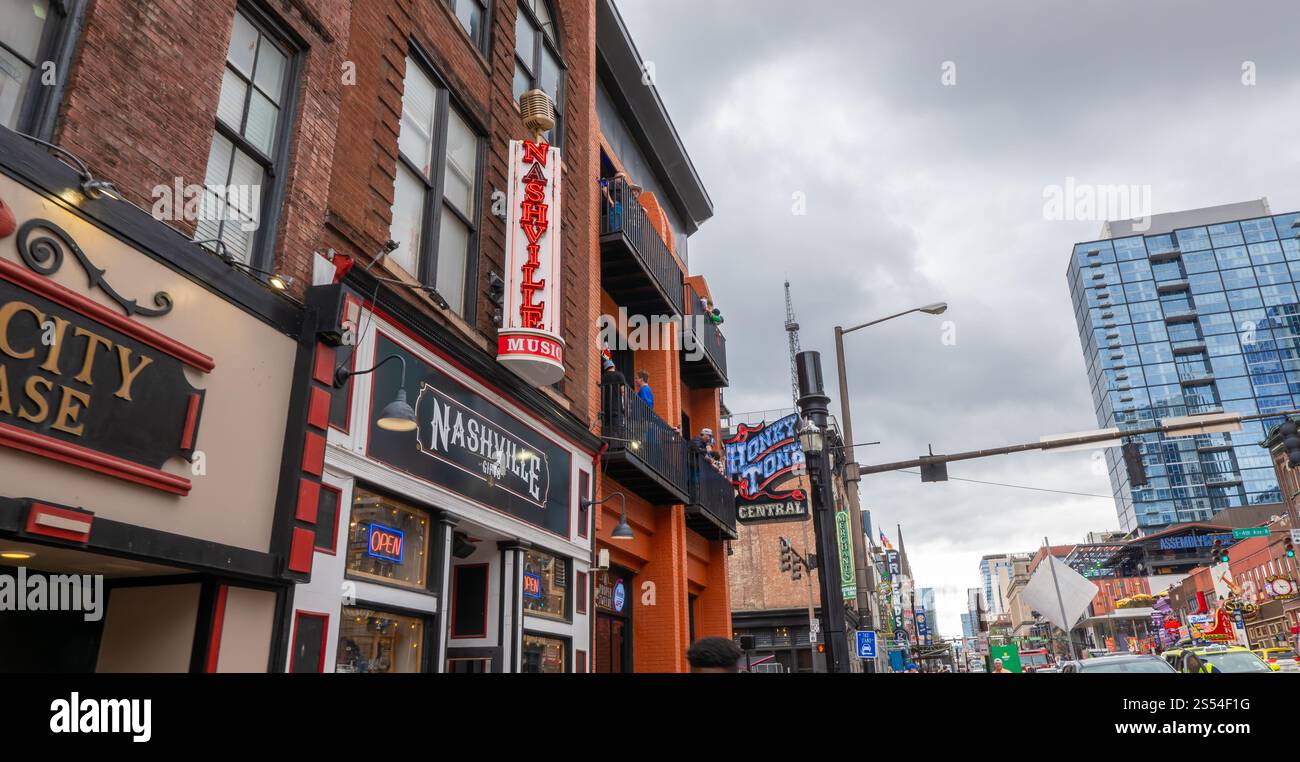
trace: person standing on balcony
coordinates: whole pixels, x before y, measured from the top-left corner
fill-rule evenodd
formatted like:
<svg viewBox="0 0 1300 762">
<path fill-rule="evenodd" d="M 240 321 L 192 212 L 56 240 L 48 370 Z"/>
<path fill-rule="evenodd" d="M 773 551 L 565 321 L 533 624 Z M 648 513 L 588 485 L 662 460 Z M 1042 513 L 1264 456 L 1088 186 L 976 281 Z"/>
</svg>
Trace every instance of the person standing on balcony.
<svg viewBox="0 0 1300 762">
<path fill-rule="evenodd" d="M 650 378 L 648 372 L 644 370 L 638 370 L 635 375 L 636 394 L 652 411 L 654 408 L 654 394 L 649 382 Z"/>
<path fill-rule="evenodd" d="M 606 424 L 615 430 L 621 430 L 625 421 L 626 411 L 626 394 L 627 380 L 623 373 L 616 368 L 607 348 L 602 353 L 602 373 L 601 378 L 602 408 Z"/>
</svg>

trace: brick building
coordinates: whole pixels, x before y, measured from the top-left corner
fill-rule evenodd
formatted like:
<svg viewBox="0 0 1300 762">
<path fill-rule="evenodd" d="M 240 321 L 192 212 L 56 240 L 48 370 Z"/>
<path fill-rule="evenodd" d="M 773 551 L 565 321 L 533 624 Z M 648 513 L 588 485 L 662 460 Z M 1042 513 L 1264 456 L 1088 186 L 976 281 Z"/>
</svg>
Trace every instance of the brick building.
<svg viewBox="0 0 1300 762">
<path fill-rule="evenodd" d="M 610 0 L 596 0 L 596 123 L 591 151 L 598 157 L 598 218 L 593 221 L 592 257 L 600 263 L 600 280 L 592 292 L 608 321 L 600 341 L 615 371 L 603 377 L 600 397 L 590 409 L 599 419 L 604 440 L 603 473 L 599 485 L 602 509 L 596 515 L 597 548 L 609 556 L 609 569 L 596 572 L 596 672 L 684 672 L 686 647 L 699 637 L 732 635 L 725 544 L 735 537 L 735 495 L 727 479 L 689 442 L 705 430 L 720 431 L 721 388 L 727 385 L 725 339 L 705 311 L 704 300 L 712 301 L 706 280 L 689 272 L 688 241 L 700 225 L 712 216 L 712 204 L 617 10 Z M 641 372 L 647 375 L 654 405 L 617 380 L 618 374 L 630 382 Z M 633 536 L 621 538 L 614 534 L 624 516 Z M 638 328 L 637 319 L 659 320 L 658 327 Z"/>
<path fill-rule="evenodd" d="M 625 595 L 634 642 L 621 664 L 643 671 L 680 671 L 692 636 L 730 633 L 723 540 L 730 536 L 724 489 L 681 454 L 682 476 L 668 491 L 603 475 L 629 441 L 661 449 L 644 429 L 612 439 L 602 412 L 597 316 L 621 305 L 635 313 L 651 306 L 627 268 L 653 260 L 652 283 L 669 291 L 671 315 L 700 314 L 686 293 L 709 297 L 704 279 L 688 275 L 686 239 L 712 212 L 705 195 L 652 88 L 642 88 L 635 50 L 611 3 L 597 0 L 373 0 L 161 0 L 149 3 L 70 0 L 52 4 L 0 3 L 0 45 L 17 62 L 0 98 L 3 198 L 17 224 L 0 223 L 0 257 L 44 276 L 19 226 L 33 215 L 54 219 L 79 242 L 106 233 L 136 253 L 114 254 L 117 269 L 144 277 L 134 259 L 160 265 L 175 313 L 155 318 L 164 337 L 142 330 L 150 301 L 108 276 L 133 302 L 117 299 L 65 263 L 56 281 L 127 315 L 123 326 L 207 369 L 212 357 L 179 351 L 168 338 L 248 351 L 217 364 L 183 418 L 185 451 L 139 478 L 178 489 L 197 453 L 208 455 L 208 476 L 188 480 L 198 498 L 138 499 L 139 485 L 104 491 L 99 474 L 49 492 L 29 483 L 0 491 L 0 537 L 46 568 L 113 568 L 97 556 L 127 556 L 133 573 L 185 574 L 195 583 L 172 591 L 193 620 L 164 660 L 103 650 L 107 631 L 79 629 L 85 667 L 323 671 L 589 671 L 610 663 L 595 613 L 613 592 L 609 573 L 593 569 L 598 545 L 658 594 L 643 614 L 640 588 Z M 533 137 L 522 123 L 518 96 L 532 89 L 546 92 L 557 109 L 532 177 L 554 195 L 540 236 L 558 255 L 544 291 L 546 326 L 563 342 L 562 376 L 536 384 L 497 361 L 499 328 L 513 321 L 521 276 L 506 254 L 519 234 L 519 157 Z M 716 325 L 700 323 L 685 329 L 706 351 L 655 350 L 618 357 L 625 367 L 651 370 L 659 411 L 687 434 L 717 423 L 726 352 Z M 25 528 L 45 505 L 107 525 L 104 537 L 59 537 Z M 645 189 L 620 205 L 615 229 L 598 183 L 616 165 Z M 107 431 L 79 458 L 101 474 L 110 455 L 121 461 L 121 432 Z M 615 490 L 625 493 L 634 541 L 609 540 L 620 511 L 588 503 Z M 32 446 L 6 428 L 0 468 L 32 469 Z M 261 510 L 236 529 L 205 501 L 227 497 Z M 119 546 L 163 529 L 183 539 L 142 556 Z M 256 446 L 231 443 L 240 426 L 259 432 Z M 43 453 L 67 449 L 41 429 Z M 202 309 L 210 320 L 168 327 Z M 129 607 L 144 593 L 109 593 Z M 195 550 L 201 542 L 223 550 L 221 559 Z M 129 633 L 112 632 L 115 648 L 130 643 Z M 77 259 L 65 241 L 61 262 Z"/>
</svg>

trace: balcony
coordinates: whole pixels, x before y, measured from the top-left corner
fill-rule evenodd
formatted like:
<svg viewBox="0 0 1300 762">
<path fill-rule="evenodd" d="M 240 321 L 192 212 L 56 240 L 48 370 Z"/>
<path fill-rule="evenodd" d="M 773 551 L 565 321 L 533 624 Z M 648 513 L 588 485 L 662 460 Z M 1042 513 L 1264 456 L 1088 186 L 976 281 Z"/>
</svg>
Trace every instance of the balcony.
<svg viewBox="0 0 1300 762">
<path fill-rule="evenodd" d="M 716 470 L 703 453 L 696 451 L 690 453 L 689 500 L 686 505 L 685 518 L 687 526 L 707 539 L 714 540 L 733 540 L 737 538 L 736 525 L 736 493 L 730 480 Z"/>
<path fill-rule="evenodd" d="M 682 379 L 691 389 L 728 387 L 725 338 L 718 327 L 702 313 L 698 297 L 692 287 L 686 286 L 685 292 L 691 309 L 683 331 L 692 334 L 692 341 L 684 345 L 682 352 Z"/>
<path fill-rule="evenodd" d="M 626 386 L 601 385 L 601 416 L 602 434 L 609 445 L 604 455 L 605 472 L 633 493 L 656 505 L 674 505 L 688 503 L 688 445 L 681 435 L 658 416 Z"/>
<path fill-rule="evenodd" d="M 609 179 L 608 195 L 601 193 L 600 241 L 601 249 L 601 285 L 619 305 L 627 308 L 630 314 L 650 315 L 679 315 L 683 313 L 684 287 L 682 272 L 672 252 L 651 223 L 647 214 L 626 182 L 620 179 Z"/>
</svg>

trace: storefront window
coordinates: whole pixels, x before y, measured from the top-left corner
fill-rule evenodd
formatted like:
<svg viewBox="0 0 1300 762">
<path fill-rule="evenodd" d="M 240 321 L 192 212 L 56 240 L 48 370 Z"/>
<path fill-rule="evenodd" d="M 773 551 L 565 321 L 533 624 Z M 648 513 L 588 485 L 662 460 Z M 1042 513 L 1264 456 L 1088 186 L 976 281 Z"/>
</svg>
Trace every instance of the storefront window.
<svg viewBox="0 0 1300 762">
<path fill-rule="evenodd" d="M 354 500 L 350 522 L 347 562 L 347 575 L 423 590 L 426 584 L 429 519 L 427 514 L 408 507 L 399 502 L 358 488 Z"/>
<path fill-rule="evenodd" d="M 336 671 L 342 673 L 417 673 L 422 671 L 424 624 L 422 620 L 414 617 L 354 607 L 343 607 L 336 666 Z"/>
<path fill-rule="evenodd" d="M 561 620 L 567 620 L 568 560 L 545 553 L 530 550 L 525 552 L 523 575 L 523 606 L 526 612 L 532 615 Z"/>
<path fill-rule="evenodd" d="M 523 640 L 523 658 L 522 673 L 566 673 L 567 642 L 563 639 L 544 637 L 525 633 Z"/>
</svg>

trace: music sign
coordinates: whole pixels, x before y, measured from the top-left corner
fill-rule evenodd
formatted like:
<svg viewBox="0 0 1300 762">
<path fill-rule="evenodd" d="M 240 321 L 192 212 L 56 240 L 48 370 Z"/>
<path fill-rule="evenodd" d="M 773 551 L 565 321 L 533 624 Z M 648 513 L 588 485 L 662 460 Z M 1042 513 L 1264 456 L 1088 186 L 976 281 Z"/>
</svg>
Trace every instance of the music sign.
<svg viewBox="0 0 1300 762">
<path fill-rule="evenodd" d="M 498 360 L 536 387 L 546 387 L 564 378 L 564 342 L 560 333 L 561 233 L 561 158 L 558 149 L 541 142 L 511 141 L 509 146 L 508 213 L 504 274 L 504 301 L 502 325 L 498 333 Z"/>
</svg>

